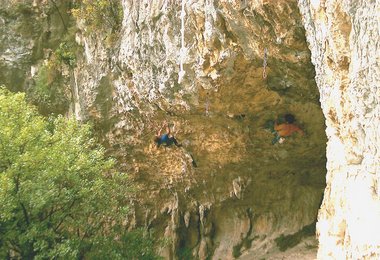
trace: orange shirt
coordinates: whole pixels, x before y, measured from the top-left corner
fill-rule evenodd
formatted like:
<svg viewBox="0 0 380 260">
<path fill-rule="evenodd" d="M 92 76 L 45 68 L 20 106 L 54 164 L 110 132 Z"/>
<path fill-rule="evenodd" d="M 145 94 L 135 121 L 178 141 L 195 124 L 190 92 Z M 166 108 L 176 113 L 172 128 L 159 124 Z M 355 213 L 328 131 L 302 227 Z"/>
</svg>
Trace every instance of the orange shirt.
<svg viewBox="0 0 380 260">
<path fill-rule="evenodd" d="M 278 135 L 282 137 L 286 137 L 291 135 L 295 132 L 298 132 L 303 135 L 303 131 L 297 126 L 293 124 L 292 124 L 282 123 L 284 124 L 276 125 L 275 124 L 274 128 L 278 133 Z"/>
</svg>

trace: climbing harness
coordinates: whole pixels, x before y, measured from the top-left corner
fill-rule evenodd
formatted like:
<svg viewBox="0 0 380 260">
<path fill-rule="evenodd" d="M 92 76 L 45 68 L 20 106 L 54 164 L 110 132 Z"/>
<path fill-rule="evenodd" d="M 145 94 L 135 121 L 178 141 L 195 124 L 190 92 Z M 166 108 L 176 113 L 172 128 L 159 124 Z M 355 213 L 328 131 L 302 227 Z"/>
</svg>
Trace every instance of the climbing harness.
<svg viewBox="0 0 380 260">
<path fill-rule="evenodd" d="M 266 79 L 267 75 L 266 69 L 267 65 L 267 61 L 268 51 L 266 47 L 264 50 L 263 68 L 263 79 Z"/>
</svg>

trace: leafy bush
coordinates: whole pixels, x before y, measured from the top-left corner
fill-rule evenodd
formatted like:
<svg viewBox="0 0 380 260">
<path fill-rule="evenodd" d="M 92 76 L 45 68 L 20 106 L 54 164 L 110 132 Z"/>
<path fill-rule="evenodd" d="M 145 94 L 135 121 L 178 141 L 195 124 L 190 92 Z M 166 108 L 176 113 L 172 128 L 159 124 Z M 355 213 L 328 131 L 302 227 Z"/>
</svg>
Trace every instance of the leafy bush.
<svg viewBox="0 0 380 260">
<path fill-rule="evenodd" d="M 74 67 L 76 62 L 76 56 L 72 49 L 73 49 L 73 46 L 70 45 L 73 45 L 66 42 L 62 42 L 59 46 L 55 51 L 54 53 L 58 61 L 67 65 L 71 67 Z"/>
<path fill-rule="evenodd" d="M 78 46 L 74 41 L 64 41 L 56 48 L 45 65 L 41 66 L 35 79 L 35 83 L 27 92 L 29 100 L 35 105 L 39 107 L 39 111 L 44 114 L 48 114 L 52 113 L 63 114 L 68 110 L 71 90 L 68 81 L 70 80 L 69 76 L 63 76 L 63 69 L 70 70 L 76 65 L 76 53 Z"/>
<path fill-rule="evenodd" d="M 92 136 L 91 126 L 85 124 L 81 125 L 74 120 L 61 117 L 47 119 L 39 115 L 34 108 L 27 105 L 24 94 L 13 94 L 0 87 L 0 258 L 41 259 L 84 259 L 105 257 L 109 259 L 155 259 L 152 241 L 140 233 L 128 233 L 122 223 L 127 212 L 126 197 L 126 191 L 130 185 L 125 175 L 114 170 L 115 160 L 106 158 L 104 148 L 98 146 Z"/>
<path fill-rule="evenodd" d="M 300 243 L 302 239 L 308 236 L 316 235 L 315 234 L 315 223 L 312 223 L 312 224 L 305 226 L 299 231 L 293 234 L 285 236 L 282 234 L 278 237 L 275 240 L 276 243 L 280 250 L 280 251 L 284 251 L 295 246 Z"/>
<path fill-rule="evenodd" d="M 84 0 L 80 2 L 78 7 L 72 9 L 72 14 L 78 19 L 83 19 L 91 31 L 95 31 L 101 29 L 106 31 L 111 30 L 112 34 L 113 33 L 117 32 L 121 27 L 122 20 L 123 16 L 123 12 L 120 0 Z"/>
<path fill-rule="evenodd" d="M 194 258 L 192 254 L 192 249 L 187 247 L 183 247 L 185 248 L 179 248 L 178 251 L 178 255 L 179 259 L 184 260 L 189 260 Z"/>
<path fill-rule="evenodd" d="M 67 110 L 69 106 L 69 97 L 70 91 L 66 85 L 62 76 L 61 72 L 61 68 L 58 63 L 54 60 L 50 60 L 48 64 L 44 65 L 40 68 L 35 80 L 35 84 L 27 91 L 28 98 L 34 105 L 38 106 L 40 112 L 47 115 L 51 113 L 64 114 Z"/>
</svg>

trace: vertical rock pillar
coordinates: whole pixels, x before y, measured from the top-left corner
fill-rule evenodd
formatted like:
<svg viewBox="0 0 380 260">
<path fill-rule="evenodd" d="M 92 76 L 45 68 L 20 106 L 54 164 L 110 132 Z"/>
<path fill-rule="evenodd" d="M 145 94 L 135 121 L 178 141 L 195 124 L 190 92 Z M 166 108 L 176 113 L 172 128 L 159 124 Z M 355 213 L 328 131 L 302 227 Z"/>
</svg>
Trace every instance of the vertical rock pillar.
<svg viewBox="0 0 380 260">
<path fill-rule="evenodd" d="M 317 227 L 317 233 L 319 241 L 318 259 L 380 259 L 380 253 L 380 67 L 380 0 L 298 0 L 299 7 L 302 14 L 308 41 L 316 71 L 316 80 L 320 93 L 321 104 L 326 120 L 326 133 L 328 138 L 327 149 L 327 186 L 325 190 L 324 199 L 319 212 Z"/>
</svg>

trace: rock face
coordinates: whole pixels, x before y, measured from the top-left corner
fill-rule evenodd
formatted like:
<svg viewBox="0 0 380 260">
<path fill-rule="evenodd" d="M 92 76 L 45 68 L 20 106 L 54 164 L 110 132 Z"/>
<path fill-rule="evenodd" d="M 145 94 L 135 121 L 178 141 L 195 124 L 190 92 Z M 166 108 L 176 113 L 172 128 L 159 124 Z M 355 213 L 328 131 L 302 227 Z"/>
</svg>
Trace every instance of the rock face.
<svg viewBox="0 0 380 260">
<path fill-rule="evenodd" d="M 312 55 L 312 60 L 316 69 L 316 81 L 320 92 L 320 96 L 323 112 L 326 118 L 326 133 L 328 138 L 327 153 L 327 185 L 323 202 L 319 212 L 317 228 L 319 243 L 318 259 L 378 259 L 380 255 L 380 225 L 379 221 L 380 213 L 379 193 L 380 161 L 380 142 L 379 138 L 380 128 L 380 40 L 380 1 L 306 1 L 300 0 L 299 5 L 303 18 Z"/>
<path fill-rule="evenodd" d="M 30 80 L 36 73 L 38 63 L 50 56 L 51 50 L 54 46 L 58 46 L 66 32 L 69 25 L 69 16 L 68 11 L 71 7 L 69 2 L 48 3 L 48 1 L 38 0 L 33 1 L 29 0 L 19 0 L 15 1 L 7 0 L 3 0 L 0 7 L 0 84 L 4 84 L 13 90 L 27 90 L 31 82 Z"/>
<path fill-rule="evenodd" d="M 127 171 L 141 191 L 131 201 L 131 212 L 127 219 L 129 227 L 143 226 L 168 239 L 168 245 L 159 252 L 167 259 L 232 259 L 240 256 L 245 259 L 265 257 L 276 245 L 286 245 L 288 236 L 301 237 L 303 228 L 315 223 L 325 184 L 325 128 L 314 72 L 296 0 L 267 1 L 213 0 L 194 1 L 148 0 L 137 1 L 122 0 L 123 19 L 121 28 L 112 38 L 107 30 L 91 30 L 84 21 L 77 19 L 76 41 L 83 49 L 71 74 L 71 107 L 67 113 L 75 115 L 79 120 L 92 121 L 110 154 L 119 160 L 121 170 Z M 293 136 L 272 146 L 273 134 L 265 129 L 266 122 L 286 113 L 296 115 L 298 125 L 305 131 L 305 136 Z M 163 120 L 170 122 L 172 131 L 183 147 L 156 147 L 152 140 Z M 39 66 L 42 60 L 28 65 Z"/>
<path fill-rule="evenodd" d="M 84 61 L 76 68 L 79 113 L 83 119 L 98 120 L 111 152 L 119 158 L 122 167 L 132 175 L 144 192 L 136 195 L 134 211 L 130 219 L 131 225 L 145 225 L 170 238 L 170 245 L 160 252 L 167 259 L 192 257 L 202 259 L 232 259 L 241 255 L 256 257 L 264 256 L 275 244 L 275 238 L 295 233 L 315 221 L 324 186 L 325 166 L 325 143 L 323 118 L 320 109 L 318 92 L 314 80 L 314 69 L 311 62 L 296 1 L 265 2 L 259 1 L 133 1 L 123 0 L 124 17 L 120 37 L 113 47 L 108 47 L 100 41 L 101 35 L 85 36 L 81 38 L 85 51 Z M 265 122 L 287 112 L 295 114 L 299 123 L 307 133 L 306 137 L 290 137 L 283 145 L 271 145 L 273 135 L 264 129 Z M 184 145 L 180 148 L 155 148 L 152 140 L 158 127 L 165 120 L 172 122 L 175 136 Z"/>
</svg>

